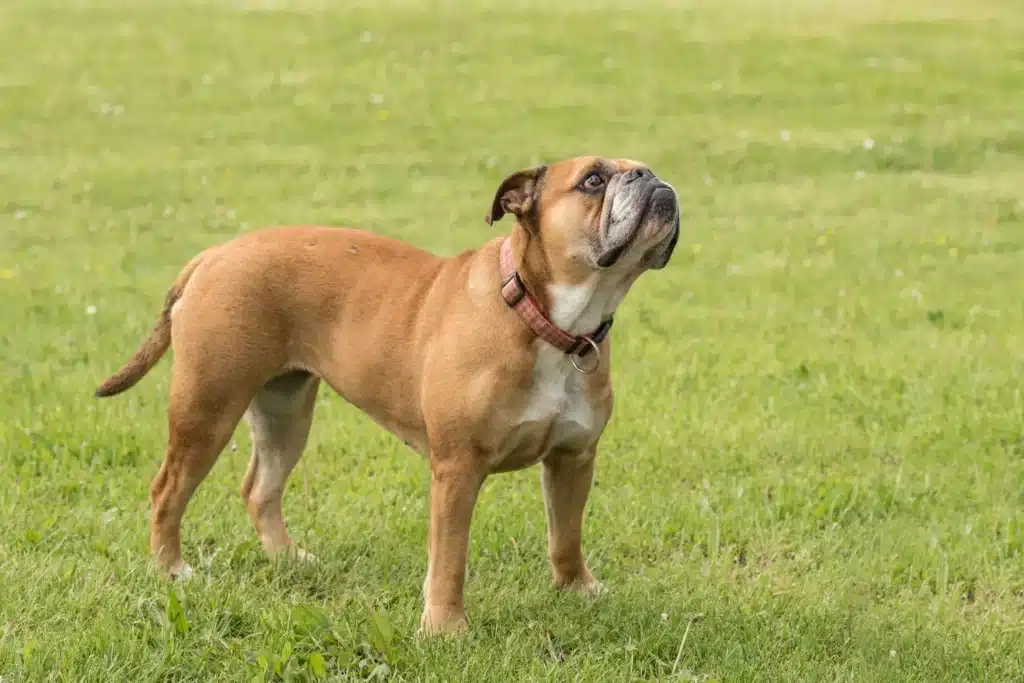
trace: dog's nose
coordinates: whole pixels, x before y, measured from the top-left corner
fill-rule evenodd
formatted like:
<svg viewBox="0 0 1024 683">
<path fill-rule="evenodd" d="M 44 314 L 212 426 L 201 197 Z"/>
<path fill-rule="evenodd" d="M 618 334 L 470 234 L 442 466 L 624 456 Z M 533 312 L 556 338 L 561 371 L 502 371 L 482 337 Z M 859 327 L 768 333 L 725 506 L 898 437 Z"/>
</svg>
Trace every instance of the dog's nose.
<svg viewBox="0 0 1024 683">
<path fill-rule="evenodd" d="M 643 168 L 632 168 L 623 175 L 623 183 L 628 184 L 640 179 L 653 176 L 649 169 Z"/>
</svg>

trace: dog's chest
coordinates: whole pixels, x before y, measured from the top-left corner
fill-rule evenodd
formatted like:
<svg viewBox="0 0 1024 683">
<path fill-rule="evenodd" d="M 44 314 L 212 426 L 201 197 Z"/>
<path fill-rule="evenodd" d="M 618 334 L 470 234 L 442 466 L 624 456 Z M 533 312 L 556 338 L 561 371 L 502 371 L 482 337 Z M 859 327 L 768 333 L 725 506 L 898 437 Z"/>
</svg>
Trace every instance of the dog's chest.
<svg viewBox="0 0 1024 683">
<path fill-rule="evenodd" d="M 531 387 L 521 408 L 512 420 L 509 432 L 495 469 L 499 471 L 518 469 L 536 464 L 555 451 L 580 451 L 592 443 L 594 430 L 598 428 L 600 416 L 593 398 L 587 390 L 586 377 L 574 369 L 566 356 L 555 348 L 546 346 L 539 349 L 533 370 Z"/>
<path fill-rule="evenodd" d="M 585 385 L 585 376 L 575 370 L 567 357 L 557 349 L 544 347 L 538 355 L 533 374 L 533 385 L 521 417 L 521 423 L 540 422 L 552 422 L 553 440 L 557 442 L 579 429 L 588 430 L 592 427 L 593 409 Z"/>
</svg>

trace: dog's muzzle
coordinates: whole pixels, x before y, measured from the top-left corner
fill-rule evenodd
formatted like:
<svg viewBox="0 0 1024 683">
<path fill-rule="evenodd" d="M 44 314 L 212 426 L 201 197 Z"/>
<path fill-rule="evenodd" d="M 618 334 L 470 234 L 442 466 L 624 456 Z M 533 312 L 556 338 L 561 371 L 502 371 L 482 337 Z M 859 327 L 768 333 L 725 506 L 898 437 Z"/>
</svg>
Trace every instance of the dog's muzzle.
<svg viewBox="0 0 1024 683">
<path fill-rule="evenodd" d="M 653 222 L 665 225 L 667 229 L 663 240 L 648 252 L 648 258 L 651 269 L 661 269 L 665 267 L 671 258 L 679 239 L 680 233 L 680 211 L 676 192 L 671 186 L 655 178 L 656 186 L 651 193 L 644 221 Z"/>
</svg>

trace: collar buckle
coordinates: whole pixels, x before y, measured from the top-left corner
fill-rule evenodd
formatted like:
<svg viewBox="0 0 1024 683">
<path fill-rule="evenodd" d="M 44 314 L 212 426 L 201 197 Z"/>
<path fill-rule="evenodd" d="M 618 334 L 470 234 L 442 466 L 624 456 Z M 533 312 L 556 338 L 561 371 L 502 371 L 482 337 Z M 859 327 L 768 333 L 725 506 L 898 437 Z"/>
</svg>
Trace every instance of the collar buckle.
<svg viewBox="0 0 1024 683">
<path fill-rule="evenodd" d="M 501 282 L 501 290 L 502 296 L 508 306 L 514 308 L 527 294 L 526 288 L 517 271 L 514 271 Z"/>
</svg>

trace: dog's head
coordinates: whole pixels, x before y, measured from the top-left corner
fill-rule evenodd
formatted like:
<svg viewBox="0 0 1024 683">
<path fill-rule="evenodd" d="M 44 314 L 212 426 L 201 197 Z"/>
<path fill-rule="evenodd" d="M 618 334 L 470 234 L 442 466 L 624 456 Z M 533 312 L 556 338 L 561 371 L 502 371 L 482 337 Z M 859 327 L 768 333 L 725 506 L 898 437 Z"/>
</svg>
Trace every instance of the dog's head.
<svg viewBox="0 0 1024 683">
<path fill-rule="evenodd" d="M 671 186 L 660 179 L 643 163 L 631 160 L 596 157 L 578 157 L 553 164 L 519 171 L 507 177 L 496 191 L 487 223 L 492 223 L 508 213 L 513 214 L 534 243 L 537 237 L 552 275 L 561 280 L 579 281 L 601 272 L 634 277 L 644 270 L 666 267 L 679 238 L 680 214 L 676 192 Z"/>
</svg>

